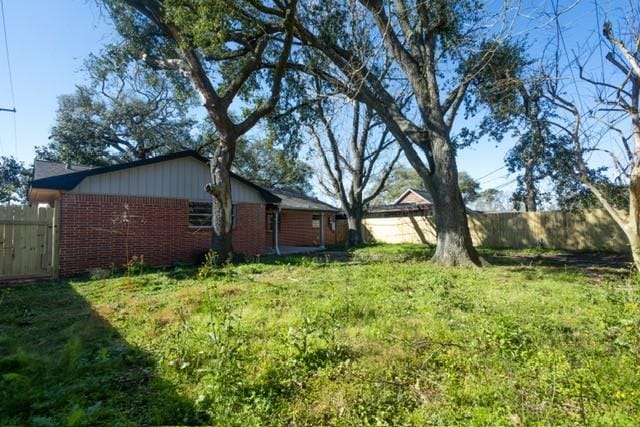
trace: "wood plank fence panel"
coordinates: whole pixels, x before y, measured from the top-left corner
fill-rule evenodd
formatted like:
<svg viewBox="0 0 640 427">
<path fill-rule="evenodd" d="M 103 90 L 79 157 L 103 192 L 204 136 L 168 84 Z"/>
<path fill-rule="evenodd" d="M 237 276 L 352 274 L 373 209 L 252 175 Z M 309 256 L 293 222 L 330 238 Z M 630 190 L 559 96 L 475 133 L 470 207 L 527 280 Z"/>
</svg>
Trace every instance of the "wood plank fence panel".
<svg viewBox="0 0 640 427">
<path fill-rule="evenodd" d="M 570 250 L 597 250 L 619 252 L 627 252 L 629 248 L 623 232 L 604 210 L 590 210 L 574 212 L 515 212 L 476 214 L 468 216 L 471 235 L 475 245 L 487 247 L 506 248 L 525 248 L 538 246 Z M 436 240 L 435 227 L 431 217 L 415 216 L 368 218 L 364 219 L 365 239 L 388 243 L 424 243 L 435 244 Z"/>
<path fill-rule="evenodd" d="M 59 245 L 59 227 L 55 219 L 59 217 L 59 211 L 58 207 L 50 208 L 23 206 L 0 206 L 0 281 L 44 277 L 57 277 L 57 264 Z"/>
</svg>

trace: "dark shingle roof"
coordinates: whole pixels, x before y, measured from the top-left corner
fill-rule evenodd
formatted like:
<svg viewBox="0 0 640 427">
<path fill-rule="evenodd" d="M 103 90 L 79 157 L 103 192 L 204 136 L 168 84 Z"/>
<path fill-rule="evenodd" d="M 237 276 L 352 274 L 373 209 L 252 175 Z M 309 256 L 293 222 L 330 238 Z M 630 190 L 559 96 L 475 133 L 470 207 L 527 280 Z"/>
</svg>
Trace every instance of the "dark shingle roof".
<svg viewBox="0 0 640 427">
<path fill-rule="evenodd" d="M 68 165 L 63 163 L 53 162 L 41 160 L 34 160 L 34 180 L 38 180 L 49 177 L 69 174 L 95 168 L 90 166 L 75 164 Z"/>
<path fill-rule="evenodd" d="M 31 188 L 41 188 L 63 190 L 68 191 L 74 188 L 87 177 L 161 162 L 186 157 L 192 157 L 205 163 L 209 160 L 202 156 L 192 149 L 179 152 L 156 157 L 103 167 L 94 167 L 79 165 L 72 166 L 72 169 L 66 169 L 66 164 L 40 161 L 34 162 L 34 179 L 31 183 Z M 232 172 L 231 176 L 257 190 L 266 202 L 278 204 L 281 199 L 264 188 Z"/>
<path fill-rule="evenodd" d="M 315 211 L 336 212 L 340 210 L 332 206 L 317 199 L 300 192 L 294 190 L 269 188 L 268 190 L 277 196 L 281 199 L 280 207 L 283 209 Z"/>
<path fill-rule="evenodd" d="M 424 211 L 430 209 L 428 205 L 412 203 L 397 203 L 399 204 L 376 205 L 371 205 L 366 208 L 366 212 L 371 213 L 399 212 L 403 212 Z"/>
</svg>

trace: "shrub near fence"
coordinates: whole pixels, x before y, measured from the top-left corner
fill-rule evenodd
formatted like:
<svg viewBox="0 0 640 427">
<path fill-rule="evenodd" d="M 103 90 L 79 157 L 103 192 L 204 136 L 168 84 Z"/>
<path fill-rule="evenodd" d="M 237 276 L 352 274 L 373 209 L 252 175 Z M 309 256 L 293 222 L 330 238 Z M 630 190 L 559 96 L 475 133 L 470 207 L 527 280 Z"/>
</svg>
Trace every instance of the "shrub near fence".
<svg viewBox="0 0 640 427">
<path fill-rule="evenodd" d="M 468 216 L 471 235 L 475 245 L 487 247 L 516 248 L 541 247 L 571 250 L 587 250 L 625 252 L 629 250 L 624 233 L 604 210 L 588 210 L 590 211 L 567 212 L 558 211 L 548 212 L 519 212 L 474 214 Z M 365 239 L 388 243 L 423 243 L 436 244 L 435 228 L 432 217 L 418 216 L 404 216 L 383 218 L 366 218 L 364 222 L 366 231 Z"/>
</svg>

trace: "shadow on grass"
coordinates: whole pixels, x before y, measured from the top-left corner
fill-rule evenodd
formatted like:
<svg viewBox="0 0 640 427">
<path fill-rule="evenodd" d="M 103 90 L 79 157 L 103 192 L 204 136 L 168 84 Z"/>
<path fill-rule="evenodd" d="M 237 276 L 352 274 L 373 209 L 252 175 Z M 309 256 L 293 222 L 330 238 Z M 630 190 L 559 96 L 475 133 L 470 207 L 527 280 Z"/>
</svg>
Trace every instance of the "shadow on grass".
<svg viewBox="0 0 640 427">
<path fill-rule="evenodd" d="M 483 257 L 489 261 L 492 265 L 503 266 L 532 266 L 555 267 L 566 267 L 580 269 L 585 269 L 609 271 L 614 270 L 629 270 L 631 266 L 632 260 L 630 254 L 624 254 L 605 252 L 561 251 L 556 250 L 554 251 L 546 250 L 542 251 L 481 248 L 479 251 Z"/>
<path fill-rule="evenodd" d="M 151 356 L 141 349 L 128 343 L 108 321 L 93 309 L 90 303 L 77 293 L 67 281 L 0 288 L 0 425 L 126 425 L 199 424 L 196 411 L 190 402 L 180 396 L 170 383 L 154 375 L 155 362 Z"/>
<path fill-rule="evenodd" d="M 631 267 L 631 255 L 605 252 L 566 251 L 558 250 L 484 248 L 477 248 L 479 253 L 489 264 L 494 266 L 528 268 L 533 267 L 545 267 L 553 271 L 560 268 L 586 272 L 592 274 L 618 275 L 628 273 Z M 435 247 L 431 245 L 415 244 L 378 244 L 374 243 L 348 249 L 336 247 L 322 252 L 298 255 L 265 257 L 262 262 L 273 264 L 294 265 L 299 266 L 303 265 L 335 263 L 364 262 L 389 262 L 428 261 L 433 254 Z"/>
</svg>

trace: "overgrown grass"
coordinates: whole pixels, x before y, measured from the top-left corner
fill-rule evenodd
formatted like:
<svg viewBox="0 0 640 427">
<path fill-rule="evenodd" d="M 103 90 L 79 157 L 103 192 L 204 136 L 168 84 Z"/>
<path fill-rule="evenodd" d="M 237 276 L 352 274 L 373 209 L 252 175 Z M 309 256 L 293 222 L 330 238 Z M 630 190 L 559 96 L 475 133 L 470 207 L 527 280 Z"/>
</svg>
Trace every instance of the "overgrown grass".
<svg viewBox="0 0 640 427">
<path fill-rule="evenodd" d="M 209 278 L 198 280 L 196 269 L 179 269 L 98 280 L 83 280 L 0 289 L 0 424 L 69 425 L 211 424 L 216 425 L 586 425 L 634 426 L 640 424 L 640 323 L 638 283 L 621 273 L 586 274 L 570 268 L 521 265 L 495 266 L 482 269 L 444 269 L 425 262 L 429 252 L 418 245 L 370 246 L 352 251 L 357 263 L 334 263 L 302 257 L 225 267 L 208 273 Z"/>
</svg>

